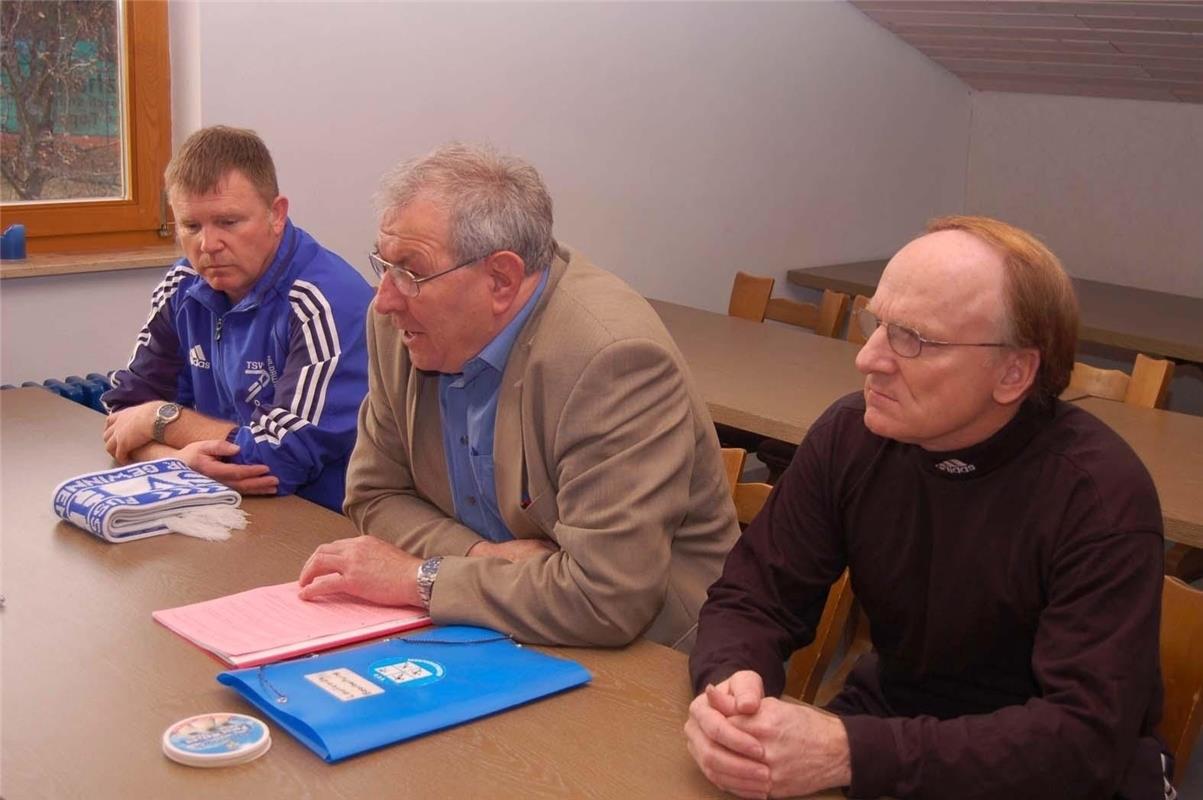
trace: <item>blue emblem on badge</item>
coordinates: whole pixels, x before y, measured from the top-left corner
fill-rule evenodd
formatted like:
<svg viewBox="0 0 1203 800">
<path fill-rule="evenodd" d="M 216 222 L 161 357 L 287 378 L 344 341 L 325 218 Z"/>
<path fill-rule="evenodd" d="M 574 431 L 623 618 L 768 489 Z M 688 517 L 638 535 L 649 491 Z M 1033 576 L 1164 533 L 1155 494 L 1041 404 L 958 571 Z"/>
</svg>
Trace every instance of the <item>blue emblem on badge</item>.
<svg viewBox="0 0 1203 800">
<path fill-rule="evenodd" d="M 387 682 L 396 685 L 419 686 L 441 680 L 445 674 L 445 668 L 437 662 L 424 659 L 410 658 L 388 659 L 375 662 L 370 667 L 372 676 L 381 683 Z"/>
</svg>

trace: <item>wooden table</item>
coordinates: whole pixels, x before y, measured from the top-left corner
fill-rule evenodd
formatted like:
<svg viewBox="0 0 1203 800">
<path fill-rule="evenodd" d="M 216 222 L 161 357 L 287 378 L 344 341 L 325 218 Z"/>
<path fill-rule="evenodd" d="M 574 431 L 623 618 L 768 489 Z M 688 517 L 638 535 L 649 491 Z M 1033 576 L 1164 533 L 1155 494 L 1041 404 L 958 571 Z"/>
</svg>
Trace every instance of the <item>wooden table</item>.
<svg viewBox="0 0 1203 800">
<path fill-rule="evenodd" d="M 0 795 L 11 800 L 95 798 L 479 798 L 706 798 L 723 796 L 697 770 L 685 749 L 682 726 L 691 695 L 684 655 L 644 640 L 622 650 L 546 648 L 584 664 L 594 675 L 591 685 L 492 717 L 329 766 L 272 723 L 273 749 L 254 763 L 222 769 L 196 769 L 170 762 L 159 750 L 163 729 L 180 718 L 215 710 L 256 711 L 214 680 L 222 665 L 152 621 L 151 611 L 295 578 L 305 557 L 320 542 L 354 534 L 347 519 L 295 497 L 245 500 L 253 528 L 219 544 L 173 535 L 110 545 L 57 519 L 50 510 L 52 489 L 61 479 L 111 465 L 100 444 L 101 415 L 39 389 L 0 391 L 2 426 L 2 624 Z"/>
<path fill-rule="evenodd" d="M 1079 335 L 1082 340 L 1190 362 L 1203 363 L 1203 299 L 1077 278 L 1072 278 L 1082 314 Z M 829 289 L 850 294 L 873 295 L 887 260 L 873 260 L 802 269 L 788 270 L 788 281 L 794 284 L 818 290 Z"/>
<path fill-rule="evenodd" d="M 796 443 L 832 401 L 863 386 L 863 377 L 854 369 L 855 345 L 768 323 L 757 323 L 653 299 L 652 303 L 680 348 L 716 422 Z M 1203 548 L 1203 417 L 1159 410 L 1144 409 L 1090 397 L 1076 402 L 1116 430 L 1132 447 L 1150 471 L 1160 497 L 1167 539 Z"/>
<path fill-rule="evenodd" d="M 1103 421 L 1124 438 L 1146 465 L 1158 490 L 1167 540 L 1203 548 L 1203 417 L 1154 409 L 1146 409 L 1099 398 L 1085 398 L 1073 401 Z"/>
<path fill-rule="evenodd" d="M 682 352 L 716 422 L 797 444 L 818 416 L 840 396 L 862 389 L 863 377 L 853 365 L 858 346 L 842 340 L 816 336 L 804 330 L 774 323 L 760 323 L 658 300 L 650 300 Z"/>
</svg>

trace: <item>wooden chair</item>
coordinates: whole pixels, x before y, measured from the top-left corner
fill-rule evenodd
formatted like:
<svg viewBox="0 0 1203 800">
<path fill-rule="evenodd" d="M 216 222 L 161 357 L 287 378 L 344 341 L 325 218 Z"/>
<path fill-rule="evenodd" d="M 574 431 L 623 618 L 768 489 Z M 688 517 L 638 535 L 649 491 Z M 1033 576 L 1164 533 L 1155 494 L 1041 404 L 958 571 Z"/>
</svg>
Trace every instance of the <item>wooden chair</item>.
<svg viewBox="0 0 1203 800">
<path fill-rule="evenodd" d="M 867 342 L 867 338 L 862 332 L 855 318 L 857 312 L 862 309 L 866 308 L 869 301 L 869 297 L 857 294 L 853 300 L 851 306 L 849 322 L 846 336 L 846 340 L 855 344 L 862 345 Z"/>
<path fill-rule="evenodd" d="M 770 298 L 764 319 L 810 329 L 820 336 L 835 337 L 843 324 L 848 312 L 849 298 L 846 294 L 829 290 L 824 290 L 822 299 L 818 305 L 781 298 Z M 797 446 L 780 440 L 768 438 L 758 443 L 755 449 L 758 459 L 769 469 L 769 483 L 775 483 L 791 462 Z"/>
<path fill-rule="evenodd" d="M 809 329 L 822 336 L 834 337 L 840 328 L 848 309 L 849 299 L 846 294 L 824 289 L 822 300 L 817 304 L 800 302 L 784 298 L 772 298 L 775 278 L 758 276 L 740 271 L 735 276 L 729 300 L 728 315 L 760 322 L 767 320 L 776 321 Z"/>
<path fill-rule="evenodd" d="M 726 474 L 731 491 L 741 529 L 750 523 L 762 508 L 773 488 L 770 484 L 751 482 L 740 482 L 739 478 L 742 474 L 743 466 L 747 452 L 740 448 L 725 447 L 721 449 Z"/>
<path fill-rule="evenodd" d="M 1094 367 L 1081 362 L 1075 362 L 1068 389 L 1076 392 L 1147 408 L 1160 408 L 1164 406 L 1170 382 L 1173 376 L 1173 361 L 1151 358 L 1142 354 L 1137 354 L 1131 376 L 1120 370 L 1110 370 Z"/>
<path fill-rule="evenodd" d="M 848 309 L 849 299 L 846 294 L 825 289 L 820 304 L 805 303 L 782 298 L 772 298 L 768 301 L 764 318 L 813 330 L 819 336 L 834 337 L 840 328 Z"/>
<path fill-rule="evenodd" d="M 862 655 L 872 650 L 872 643 L 868 618 L 864 614 L 853 596 L 850 610 L 848 614 L 843 633 L 845 643 L 843 656 L 837 668 L 822 681 L 816 693 L 813 703 L 822 706 L 826 705 L 839 693 L 856 662 Z"/>
<path fill-rule="evenodd" d="M 757 276 L 739 271 L 735 276 L 729 300 L 728 315 L 763 323 L 775 283 L 775 278 Z"/>
<path fill-rule="evenodd" d="M 1174 757 L 1176 775 L 1179 783 L 1185 774 L 1192 749 L 1203 724 L 1203 592 L 1167 575 L 1164 579 L 1160 639 L 1161 670 L 1164 689 L 1163 713 L 1159 731 Z"/>
<path fill-rule="evenodd" d="M 1067 393 L 1072 397 L 1082 393 L 1146 408 L 1164 408 L 1175 365 L 1171 360 L 1155 359 L 1137 353 L 1131 376 L 1120 370 L 1101 369 L 1079 362 L 1075 363 Z M 1203 577 L 1203 550 L 1175 542 L 1167 551 L 1165 559 L 1165 572 L 1190 583 Z"/>
<path fill-rule="evenodd" d="M 811 644 L 796 651 L 790 658 L 785 692 L 806 702 L 814 702 L 824 675 L 845 636 L 850 611 L 853 605 L 853 597 L 848 573 L 846 569 L 831 588 L 817 627 L 815 639 Z M 747 525 L 759 513 L 772 490 L 772 486 L 764 483 L 742 483 L 738 480 L 747 453 L 737 448 L 722 448 L 722 456 L 741 528 Z"/>
<path fill-rule="evenodd" d="M 867 650 L 858 650 L 854 655 L 848 639 L 848 624 L 855 605 L 849 573 L 846 569 L 831 587 L 817 626 L 814 640 L 808 645 L 795 651 L 788 660 L 785 693 L 811 704 L 820 704 L 834 697 L 859 653 Z M 831 682 L 825 682 L 824 677 L 834 657 L 842 648 L 848 653 L 842 661 L 838 672 L 840 676 L 839 683 L 826 699 L 819 699 Z"/>
<path fill-rule="evenodd" d="M 844 293 L 825 290 L 819 304 L 804 303 L 783 298 L 773 298 L 774 278 L 757 276 L 738 271 L 734 280 L 728 306 L 728 315 L 761 322 L 767 320 L 780 322 L 809 329 L 822 336 L 834 337 L 841 326 L 847 313 L 850 298 Z M 774 483 L 791 461 L 796 448 L 792 444 L 716 423 L 716 428 L 721 444 L 756 452 L 758 457 L 769 469 L 770 483 Z"/>
</svg>

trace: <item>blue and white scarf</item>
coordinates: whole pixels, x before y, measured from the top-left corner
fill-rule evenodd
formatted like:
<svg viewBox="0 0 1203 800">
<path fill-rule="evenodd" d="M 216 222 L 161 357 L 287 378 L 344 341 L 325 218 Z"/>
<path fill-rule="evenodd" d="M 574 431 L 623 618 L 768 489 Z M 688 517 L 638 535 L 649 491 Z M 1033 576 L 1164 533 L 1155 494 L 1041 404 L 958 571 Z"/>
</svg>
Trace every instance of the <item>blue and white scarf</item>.
<svg viewBox="0 0 1203 800">
<path fill-rule="evenodd" d="M 58 516 L 110 542 L 120 542 L 174 532 L 211 540 L 229 539 L 231 529 L 240 529 L 246 526 L 246 514 L 238 507 L 242 498 L 235 490 L 191 469 L 179 459 L 168 458 L 85 474 L 66 480 L 55 488 L 53 495 L 53 509 Z"/>
</svg>

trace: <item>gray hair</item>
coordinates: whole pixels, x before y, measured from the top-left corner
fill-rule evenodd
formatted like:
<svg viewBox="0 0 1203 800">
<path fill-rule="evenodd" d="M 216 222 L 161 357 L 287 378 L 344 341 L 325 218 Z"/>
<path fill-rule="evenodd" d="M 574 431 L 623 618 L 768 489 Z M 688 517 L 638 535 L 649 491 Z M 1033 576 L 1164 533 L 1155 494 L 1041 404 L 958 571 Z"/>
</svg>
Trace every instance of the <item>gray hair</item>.
<svg viewBox="0 0 1203 800">
<path fill-rule="evenodd" d="M 520 158 L 499 154 L 491 148 L 454 142 L 442 146 L 429 154 L 400 163 L 386 174 L 375 197 L 375 204 L 381 216 L 407 205 L 420 196 L 434 200 L 444 206 L 449 212 L 451 247 L 457 260 L 477 256 L 481 257 L 500 250 L 511 251 L 522 257 L 527 275 L 549 268 L 556 249 L 552 233 L 552 200 L 535 167 Z"/>
</svg>

